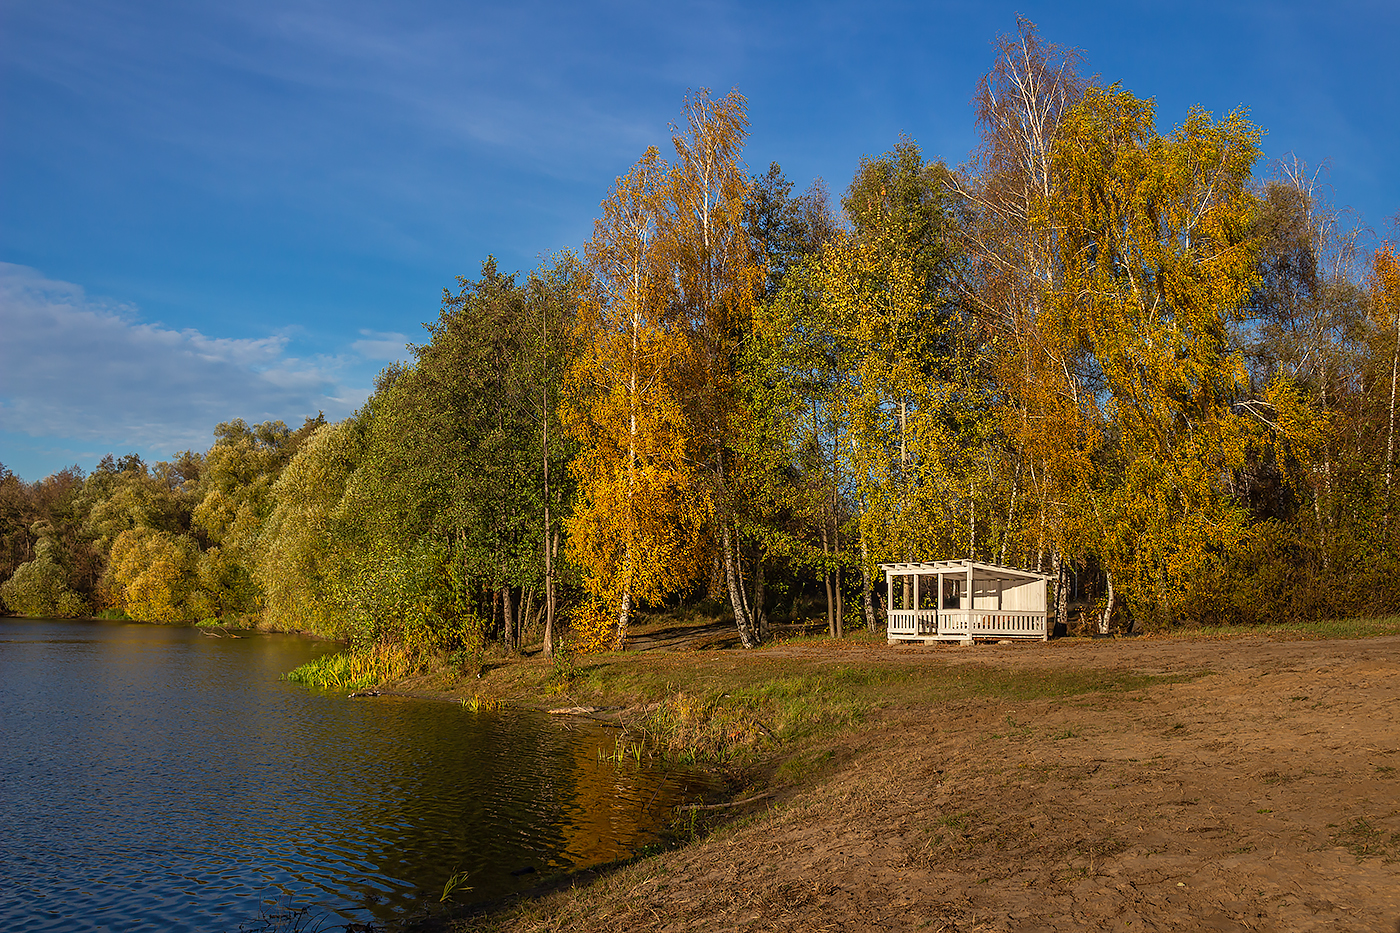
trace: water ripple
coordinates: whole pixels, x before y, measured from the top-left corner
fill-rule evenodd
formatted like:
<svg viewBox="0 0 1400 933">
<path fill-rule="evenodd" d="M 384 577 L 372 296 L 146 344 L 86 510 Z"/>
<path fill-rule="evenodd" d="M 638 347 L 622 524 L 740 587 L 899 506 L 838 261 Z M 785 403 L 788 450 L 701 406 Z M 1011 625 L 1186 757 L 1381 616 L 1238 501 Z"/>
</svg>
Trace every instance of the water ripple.
<svg viewBox="0 0 1400 933">
<path fill-rule="evenodd" d="M 699 790 L 698 779 L 601 762 L 596 750 L 613 746 L 611 732 L 591 724 L 566 727 L 534 713 L 475 714 L 455 706 L 388 698 L 354 702 L 281 682 L 278 675 L 327 649 L 324 645 L 284 636 L 208 640 L 194 630 L 116 623 L 0 620 L 0 825 L 1 929 L 45 931 L 231 930 L 280 905 L 309 906 L 347 920 L 389 919 L 435 897 L 453 871 L 468 870 L 471 898 L 495 898 L 548 873 L 616 859 L 648 841 L 675 803 Z"/>
</svg>

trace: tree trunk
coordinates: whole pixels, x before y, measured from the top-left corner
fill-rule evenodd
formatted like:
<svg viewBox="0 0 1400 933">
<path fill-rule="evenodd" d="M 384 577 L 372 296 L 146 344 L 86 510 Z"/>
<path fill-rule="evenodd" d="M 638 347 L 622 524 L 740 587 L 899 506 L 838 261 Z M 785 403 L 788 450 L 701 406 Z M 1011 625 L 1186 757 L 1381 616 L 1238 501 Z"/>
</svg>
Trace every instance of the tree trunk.
<svg viewBox="0 0 1400 933">
<path fill-rule="evenodd" d="M 516 615 L 514 611 L 514 602 L 511 586 L 506 586 L 503 591 L 502 607 L 503 633 L 502 640 L 507 650 L 513 651 L 518 650 L 518 630 L 516 626 Z"/>
<path fill-rule="evenodd" d="M 839 638 L 844 635 L 843 598 L 841 589 L 840 541 L 839 537 L 840 515 L 839 486 L 840 458 L 837 451 L 839 433 L 836 422 L 832 421 L 831 425 L 832 447 L 831 475 L 832 483 L 830 500 L 831 512 L 831 546 L 830 553 L 835 560 L 831 574 L 832 579 L 831 590 L 833 598 L 829 616 L 829 631 L 832 637 Z"/>
<path fill-rule="evenodd" d="M 746 612 L 743 595 L 740 589 L 741 585 L 738 575 L 734 550 L 735 545 L 729 523 L 724 522 L 722 538 L 724 566 L 727 586 L 734 614 L 736 627 L 744 648 L 756 648 L 758 643 Z"/>
<path fill-rule="evenodd" d="M 1105 608 L 1099 624 L 1099 634 L 1104 635 L 1110 634 L 1112 613 L 1114 609 L 1115 595 L 1111 572 L 1105 571 L 1107 591 L 1107 599 Z"/>
<path fill-rule="evenodd" d="M 555 646 L 554 629 L 556 605 L 555 582 L 553 574 L 553 552 L 557 547 L 557 533 L 551 538 L 547 535 L 546 544 L 546 581 L 545 604 L 544 652 L 546 657 L 553 657 Z"/>
<path fill-rule="evenodd" d="M 838 638 L 844 637 L 844 610 L 842 588 L 842 568 L 838 562 L 834 571 L 835 609 L 835 627 L 834 636 Z M 834 485 L 832 508 L 833 525 L 832 529 L 833 539 L 833 553 L 840 559 L 838 495 L 837 489 Z"/>
<path fill-rule="evenodd" d="M 621 650 L 625 645 L 632 607 L 631 589 L 623 591 L 618 616 L 617 630 L 614 645 L 615 650 Z"/>
<path fill-rule="evenodd" d="M 545 657 L 552 658 L 554 650 L 553 631 L 554 610 L 553 589 L 553 566 L 551 550 L 551 534 L 552 530 L 550 500 L 549 467 L 549 445 L 548 386 L 547 381 L 543 386 L 543 447 L 542 456 L 543 478 L 544 530 L 543 539 L 545 579 L 544 613 L 545 619 L 542 650 Z M 546 359 L 548 354 L 547 314 L 542 314 L 542 329 L 544 337 Z"/>
<path fill-rule="evenodd" d="M 491 591 L 492 594 L 491 601 L 492 608 L 490 630 L 493 638 L 503 638 L 504 632 L 501 623 L 502 616 L 501 597 L 501 590 L 493 588 Z"/>
<path fill-rule="evenodd" d="M 975 542 L 976 540 L 976 518 L 975 487 L 970 481 L 969 488 L 969 560 L 976 560 Z"/>
<path fill-rule="evenodd" d="M 1318 522 L 1318 532 L 1324 571 L 1330 571 L 1330 537 L 1327 533 L 1327 527 L 1331 522 L 1332 490 L 1332 465 L 1330 444 L 1324 443 L 1322 491 L 1320 496 L 1315 496 L 1315 515 Z M 1328 394 L 1328 379 L 1324 363 L 1321 382 L 1321 397 L 1322 408 L 1325 413 L 1329 407 Z"/>
<path fill-rule="evenodd" d="M 742 539 L 736 523 L 734 530 L 734 569 L 738 592 L 742 605 L 744 617 L 747 621 L 751 631 L 758 633 L 758 623 L 756 613 L 749 597 L 749 590 L 745 580 L 745 573 L 742 561 Z"/>
<path fill-rule="evenodd" d="M 1392 509 L 1392 482 L 1394 458 L 1397 387 L 1397 373 L 1400 373 L 1400 307 L 1395 310 L 1396 323 L 1395 344 L 1392 357 L 1392 376 L 1390 390 L 1388 431 L 1386 457 L 1384 527 L 1388 528 Z"/>
<path fill-rule="evenodd" d="M 1059 549 L 1056 547 L 1052 549 L 1052 566 L 1056 589 L 1056 617 L 1057 625 L 1064 626 L 1067 632 L 1068 614 L 1068 595 L 1065 584 L 1065 570 Z"/>
<path fill-rule="evenodd" d="M 1021 469 L 1021 462 L 1018 456 L 1016 471 L 1013 475 L 1013 483 L 1007 515 L 1006 524 L 1003 531 L 999 562 L 1005 567 L 1007 558 L 1007 546 L 1013 526 L 1017 496 L 1019 488 L 1019 481 Z"/>
<path fill-rule="evenodd" d="M 523 646 L 539 619 L 542 609 L 535 605 L 536 591 L 534 587 L 522 588 L 520 616 L 520 641 Z"/>
<path fill-rule="evenodd" d="M 1035 569 L 1037 573 L 1043 573 L 1045 569 L 1045 545 L 1046 503 L 1045 494 L 1042 487 L 1041 493 L 1039 530 L 1037 542 L 1036 563 Z"/>
<path fill-rule="evenodd" d="M 842 584 L 842 569 L 838 566 L 834 572 L 835 612 L 835 626 L 834 637 L 839 638 L 844 637 L 844 626 Z"/>
<path fill-rule="evenodd" d="M 868 631 L 872 633 L 876 632 L 878 623 L 873 600 L 873 588 L 869 570 L 869 558 L 867 541 L 862 525 L 861 534 L 861 562 L 863 593 L 863 609 Z"/>
<path fill-rule="evenodd" d="M 835 616 L 835 603 L 829 566 L 823 565 L 823 582 L 825 587 L 828 628 L 828 634 L 834 638 L 836 625 Z M 829 557 L 831 553 L 830 542 L 824 514 L 821 525 L 821 537 L 823 549 L 823 554 Z"/>
<path fill-rule="evenodd" d="M 766 601 L 766 578 L 761 554 L 755 558 L 754 575 L 754 594 L 751 609 L 751 621 L 754 626 L 757 638 L 760 642 L 766 637 L 768 626 L 768 620 L 764 606 Z"/>
</svg>

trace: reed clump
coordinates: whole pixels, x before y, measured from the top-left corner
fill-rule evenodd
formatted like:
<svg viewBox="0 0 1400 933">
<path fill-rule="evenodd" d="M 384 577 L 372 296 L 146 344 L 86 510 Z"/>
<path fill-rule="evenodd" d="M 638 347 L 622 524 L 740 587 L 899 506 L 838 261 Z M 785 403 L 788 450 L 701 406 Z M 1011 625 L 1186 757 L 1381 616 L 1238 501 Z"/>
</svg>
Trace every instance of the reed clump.
<svg viewBox="0 0 1400 933">
<path fill-rule="evenodd" d="M 376 645 L 372 647 L 324 655 L 297 668 L 284 675 L 287 680 L 317 688 L 352 691 L 361 690 L 406 677 L 419 671 L 424 663 L 421 654 L 399 646 Z"/>
<path fill-rule="evenodd" d="M 462 706 L 474 713 L 499 711 L 502 705 L 498 698 L 486 697 L 477 694 L 460 702 Z"/>
</svg>

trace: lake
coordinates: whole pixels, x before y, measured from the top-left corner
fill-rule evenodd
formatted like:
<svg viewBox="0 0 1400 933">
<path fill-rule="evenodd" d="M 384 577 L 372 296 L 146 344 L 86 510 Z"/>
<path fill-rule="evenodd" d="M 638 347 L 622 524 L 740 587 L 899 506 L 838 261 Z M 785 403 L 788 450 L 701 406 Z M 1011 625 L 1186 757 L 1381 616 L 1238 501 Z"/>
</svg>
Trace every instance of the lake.
<svg viewBox="0 0 1400 933">
<path fill-rule="evenodd" d="M 399 917 L 439 898 L 447 878 L 464 869 L 470 889 L 453 895 L 457 902 L 493 899 L 531 886 L 547 875 L 613 861 L 651 843 L 677 804 L 700 797 L 704 777 L 600 760 L 614 749 L 614 732 L 605 726 L 526 711 L 476 713 L 455 704 L 388 697 L 353 699 L 281 681 L 280 674 L 331 649 L 329 645 L 291 636 L 208 637 L 197 629 L 113 622 L 0 619 L 0 879 L 0 929 L 74 931 L 235 931 L 278 909 L 310 907 L 325 927 Z"/>
</svg>

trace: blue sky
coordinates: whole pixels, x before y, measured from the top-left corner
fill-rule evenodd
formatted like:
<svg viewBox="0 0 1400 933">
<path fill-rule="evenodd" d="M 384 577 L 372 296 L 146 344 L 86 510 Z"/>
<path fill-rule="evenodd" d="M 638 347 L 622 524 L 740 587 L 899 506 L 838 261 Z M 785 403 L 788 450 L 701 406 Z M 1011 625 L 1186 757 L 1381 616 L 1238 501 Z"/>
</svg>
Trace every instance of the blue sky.
<svg viewBox="0 0 1400 933">
<path fill-rule="evenodd" d="M 977 143 L 970 100 L 998 33 L 1014 30 L 1016 11 L 1037 23 L 1045 40 L 1083 49 L 1087 71 L 1157 101 L 1159 129 L 1170 129 L 1196 103 L 1219 114 L 1241 106 L 1267 131 L 1261 168 L 1290 152 L 1313 164 L 1329 160 L 1333 198 L 1386 238 L 1400 205 L 1397 51 L 1400 47 L 1400 5 L 1387 3 L 1145 3 L 517 3 L 375 3 L 240 0 L 239 4 L 0 0 L 0 462 L 29 481 L 75 462 L 87 470 L 105 453 L 140 452 L 150 460 L 209 445 L 217 421 L 343 417 L 363 401 L 379 368 L 400 357 L 437 313 L 442 289 L 495 253 L 504 269 L 528 269 L 554 250 L 580 247 L 610 186 L 651 143 L 664 147 L 687 88 L 740 89 L 750 100 L 749 166 L 757 172 L 776 160 L 800 189 L 819 175 L 839 195 L 863 154 L 880 154 L 906 132 L 931 156 L 959 164 Z"/>
</svg>

